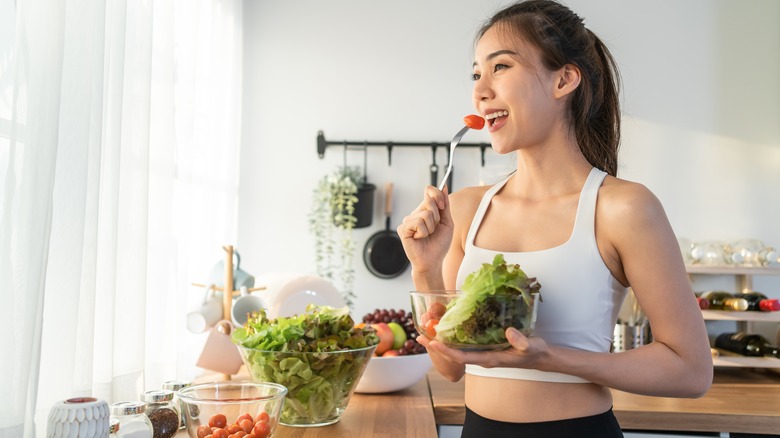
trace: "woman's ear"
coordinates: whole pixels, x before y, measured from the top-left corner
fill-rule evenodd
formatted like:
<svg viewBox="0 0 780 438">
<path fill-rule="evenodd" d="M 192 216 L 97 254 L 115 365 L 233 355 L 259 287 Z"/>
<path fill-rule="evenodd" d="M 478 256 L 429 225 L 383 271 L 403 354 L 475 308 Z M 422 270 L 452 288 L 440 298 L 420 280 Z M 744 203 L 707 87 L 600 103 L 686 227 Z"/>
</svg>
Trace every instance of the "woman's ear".
<svg viewBox="0 0 780 438">
<path fill-rule="evenodd" d="M 557 71 L 557 80 L 553 95 L 557 98 L 562 98 L 568 95 L 575 90 L 579 86 L 581 79 L 581 73 L 578 67 L 572 64 L 567 64 Z"/>
</svg>

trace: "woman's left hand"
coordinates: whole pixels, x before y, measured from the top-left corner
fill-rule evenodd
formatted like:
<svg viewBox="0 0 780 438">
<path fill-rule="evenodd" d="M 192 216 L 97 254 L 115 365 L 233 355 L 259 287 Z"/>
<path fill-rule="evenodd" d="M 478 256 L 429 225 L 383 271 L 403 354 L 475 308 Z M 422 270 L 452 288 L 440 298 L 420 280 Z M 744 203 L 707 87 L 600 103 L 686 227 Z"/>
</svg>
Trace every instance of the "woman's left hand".
<svg viewBox="0 0 780 438">
<path fill-rule="evenodd" d="M 514 328 L 508 328 L 505 335 L 511 346 L 507 349 L 492 351 L 466 351 L 450 348 L 438 341 L 432 341 L 428 346 L 429 350 L 433 349 L 437 353 L 446 356 L 455 362 L 465 364 L 473 364 L 488 368 L 499 367 L 530 368 L 536 368 L 543 362 L 543 358 L 549 353 L 549 347 L 543 339 L 536 337 L 527 337 Z"/>
</svg>

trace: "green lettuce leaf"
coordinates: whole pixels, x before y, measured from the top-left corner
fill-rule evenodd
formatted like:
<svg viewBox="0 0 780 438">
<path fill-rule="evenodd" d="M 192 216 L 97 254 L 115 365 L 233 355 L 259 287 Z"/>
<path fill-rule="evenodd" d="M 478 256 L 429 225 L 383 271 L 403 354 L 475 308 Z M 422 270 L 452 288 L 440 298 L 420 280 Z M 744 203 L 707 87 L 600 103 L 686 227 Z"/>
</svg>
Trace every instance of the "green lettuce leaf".
<svg viewBox="0 0 780 438">
<path fill-rule="evenodd" d="M 497 254 L 491 264 L 485 263 L 476 271 L 468 275 L 462 287 L 462 293 L 448 304 L 448 309 L 436 327 L 437 338 L 447 343 L 468 344 L 496 344 L 506 342 L 505 329 L 510 326 L 517 326 L 531 310 L 532 302 L 532 294 L 539 293 L 541 286 L 534 277 L 528 277 L 518 264 L 507 264 L 502 254 Z"/>
</svg>

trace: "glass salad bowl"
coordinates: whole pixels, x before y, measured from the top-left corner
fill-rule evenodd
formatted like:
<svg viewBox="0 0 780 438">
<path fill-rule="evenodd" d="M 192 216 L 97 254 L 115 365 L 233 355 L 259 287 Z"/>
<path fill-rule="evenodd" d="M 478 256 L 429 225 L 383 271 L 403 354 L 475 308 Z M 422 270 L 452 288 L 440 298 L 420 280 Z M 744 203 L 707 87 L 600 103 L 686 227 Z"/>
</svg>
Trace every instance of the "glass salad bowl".
<svg viewBox="0 0 780 438">
<path fill-rule="evenodd" d="M 282 385 L 288 389 L 280 419 L 281 423 L 288 426 L 322 426 L 338 422 L 379 342 L 375 330 L 363 327 L 358 328 L 350 316 L 348 307 L 336 308 L 325 306 L 309 305 L 304 313 L 286 317 L 268 318 L 263 310 L 251 315 L 245 325 L 232 333 L 232 338 L 253 381 L 258 382 L 270 382 Z"/>
<path fill-rule="evenodd" d="M 288 389 L 280 419 L 281 423 L 288 426 L 321 426 L 337 423 L 344 411 L 376 347 L 372 346 L 362 348 L 323 352 L 288 352 L 261 350 L 237 346 L 253 382 L 273 382 L 284 386 Z"/>
<path fill-rule="evenodd" d="M 536 320 L 538 293 L 522 294 L 503 294 L 489 295 L 476 301 L 462 290 L 442 290 L 438 291 L 411 291 L 411 303 L 414 325 L 419 334 L 443 343 L 449 347 L 469 351 L 495 350 L 510 347 L 505 335 L 506 328 L 513 327 L 527 336 L 532 335 Z"/>
</svg>

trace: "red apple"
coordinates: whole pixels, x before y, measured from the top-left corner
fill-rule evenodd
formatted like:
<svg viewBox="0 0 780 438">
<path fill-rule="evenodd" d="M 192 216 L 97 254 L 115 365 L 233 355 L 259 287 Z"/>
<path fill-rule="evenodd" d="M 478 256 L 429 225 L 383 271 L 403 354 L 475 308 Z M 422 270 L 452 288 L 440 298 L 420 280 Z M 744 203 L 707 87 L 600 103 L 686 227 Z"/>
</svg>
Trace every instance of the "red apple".
<svg viewBox="0 0 780 438">
<path fill-rule="evenodd" d="M 398 350 L 392 349 L 384 352 L 381 356 L 382 357 L 387 357 L 400 356 L 400 354 Z"/>
<path fill-rule="evenodd" d="M 394 334 L 390 327 L 385 323 L 379 322 L 381 323 L 376 323 L 370 324 L 370 327 L 374 328 L 376 331 L 380 341 L 375 350 L 376 355 L 381 355 L 392 348 L 394 339 Z"/>
</svg>

